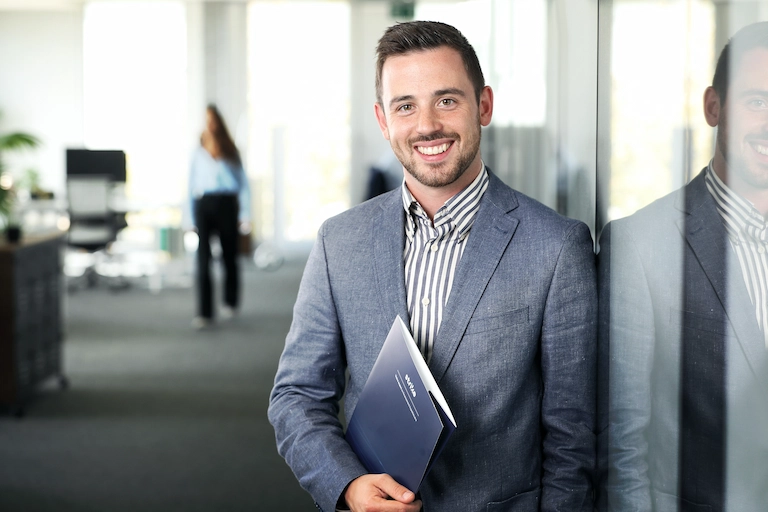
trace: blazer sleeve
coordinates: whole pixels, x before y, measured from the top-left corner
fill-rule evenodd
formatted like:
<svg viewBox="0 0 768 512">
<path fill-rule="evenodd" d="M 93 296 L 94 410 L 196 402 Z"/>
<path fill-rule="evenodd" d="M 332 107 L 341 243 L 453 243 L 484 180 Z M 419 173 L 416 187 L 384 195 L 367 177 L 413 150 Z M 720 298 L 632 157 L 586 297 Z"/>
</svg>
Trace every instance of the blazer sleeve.
<svg viewBox="0 0 768 512">
<path fill-rule="evenodd" d="M 367 472 L 344 438 L 342 426 L 339 420 L 339 404 L 344 392 L 346 363 L 343 342 L 327 267 L 324 225 L 320 230 L 306 266 L 295 305 L 293 320 L 279 364 L 268 410 L 268 417 L 275 430 L 278 450 L 297 477 L 301 486 L 310 493 L 320 509 L 329 512 L 334 510 L 339 498 L 349 482 Z"/>
<path fill-rule="evenodd" d="M 621 222 L 608 224 L 603 232 L 599 257 L 598 277 L 600 296 L 600 321 L 599 336 L 600 352 L 599 367 L 602 381 L 599 394 L 600 428 L 604 431 L 599 439 L 599 455 L 601 482 L 598 501 L 600 510 L 652 510 L 647 458 L 648 450 L 647 430 L 650 422 L 651 400 L 651 374 L 653 363 L 655 340 L 654 314 L 650 290 L 640 255 L 628 229 Z"/>
<path fill-rule="evenodd" d="M 582 222 L 572 226 L 565 235 L 547 296 L 541 333 L 541 359 L 543 386 L 542 409 L 543 444 L 542 511 L 591 511 L 593 506 L 592 481 L 595 464 L 595 401 L 597 301 L 595 263 L 592 240 L 587 227 Z"/>
</svg>

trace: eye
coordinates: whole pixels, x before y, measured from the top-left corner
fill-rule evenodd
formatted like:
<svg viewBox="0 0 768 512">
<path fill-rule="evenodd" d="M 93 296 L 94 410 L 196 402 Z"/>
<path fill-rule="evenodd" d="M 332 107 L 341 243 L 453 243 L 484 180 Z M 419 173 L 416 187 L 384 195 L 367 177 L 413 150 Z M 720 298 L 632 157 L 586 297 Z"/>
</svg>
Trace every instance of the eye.
<svg viewBox="0 0 768 512">
<path fill-rule="evenodd" d="M 442 106 L 451 106 L 455 104 L 457 102 L 453 99 L 449 98 L 444 98 L 440 100 L 439 104 Z"/>
<path fill-rule="evenodd" d="M 760 98 L 756 98 L 748 101 L 747 104 L 748 107 L 755 110 L 768 108 L 768 100 Z"/>
<path fill-rule="evenodd" d="M 395 109 L 399 112 L 409 112 L 413 110 L 413 105 L 409 104 L 404 104 Z"/>
</svg>

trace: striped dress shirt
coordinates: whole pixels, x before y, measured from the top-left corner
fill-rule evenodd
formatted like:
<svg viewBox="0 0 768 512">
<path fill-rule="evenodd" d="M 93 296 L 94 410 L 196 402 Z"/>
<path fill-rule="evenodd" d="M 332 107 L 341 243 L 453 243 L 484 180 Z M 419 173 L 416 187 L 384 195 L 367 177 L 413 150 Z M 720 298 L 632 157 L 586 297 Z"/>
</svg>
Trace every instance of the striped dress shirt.
<svg viewBox="0 0 768 512">
<path fill-rule="evenodd" d="M 482 170 L 474 181 L 463 190 L 447 201 L 436 213 L 433 222 L 409 191 L 404 181 L 401 188 L 403 203 L 406 213 L 406 238 L 404 251 L 405 281 L 411 332 L 426 361 L 430 360 L 433 346 L 442 318 L 443 310 L 451 291 L 458 263 L 461 258 L 483 194 L 487 188 L 489 181 L 488 174 L 483 163 Z"/>
<path fill-rule="evenodd" d="M 708 190 L 716 202 L 717 209 L 723 221 L 733 250 L 738 260 L 751 302 L 755 308 L 756 319 L 763 335 L 766 346 L 768 348 L 768 339 L 766 335 L 768 322 L 768 224 L 763 216 L 752 203 L 732 191 L 715 173 L 710 162 L 706 172 L 705 179 Z"/>
</svg>

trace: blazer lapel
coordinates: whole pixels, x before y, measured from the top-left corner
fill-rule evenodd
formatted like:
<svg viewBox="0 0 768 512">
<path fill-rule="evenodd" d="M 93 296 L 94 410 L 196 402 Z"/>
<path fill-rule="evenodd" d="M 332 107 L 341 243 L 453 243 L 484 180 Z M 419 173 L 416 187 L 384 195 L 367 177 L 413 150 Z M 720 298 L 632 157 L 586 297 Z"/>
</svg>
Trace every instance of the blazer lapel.
<svg viewBox="0 0 768 512">
<path fill-rule="evenodd" d="M 685 198 L 681 196 L 678 201 L 678 207 L 689 214 L 686 218 L 678 221 L 678 227 L 685 237 L 708 279 L 714 288 L 720 302 L 723 306 L 752 372 L 764 386 L 768 386 L 762 371 L 756 369 L 765 367 L 767 355 L 763 336 L 756 321 L 754 310 L 743 281 L 741 268 L 732 251 L 720 216 L 706 186 L 703 172 L 685 188 Z"/>
<path fill-rule="evenodd" d="M 460 344 L 469 321 L 487 285 L 499 263 L 519 223 L 518 219 L 508 214 L 518 206 L 517 200 L 513 191 L 501 183 L 499 179 L 490 173 L 490 184 L 481 200 L 481 204 L 467 241 L 467 245 L 458 266 L 451 293 L 446 305 L 430 362 L 430 367 L 437 382 L 440 382 Z"/>
<path fill-rule="evenodd" d="M 405 287 L 403 254 L 405 241 L 405 213 L 402 203 L 402 199 L 398 188 L 396 192 L 391 193 L 373 220 L 371 232 L 373 248 L 373 261 L 379 295 L 381 300 L 383 310 L 387 312 L 388 322 L 392 323 L 398 314 L 408 326 L 410 320 L 408 311 Z"/>
</svg>

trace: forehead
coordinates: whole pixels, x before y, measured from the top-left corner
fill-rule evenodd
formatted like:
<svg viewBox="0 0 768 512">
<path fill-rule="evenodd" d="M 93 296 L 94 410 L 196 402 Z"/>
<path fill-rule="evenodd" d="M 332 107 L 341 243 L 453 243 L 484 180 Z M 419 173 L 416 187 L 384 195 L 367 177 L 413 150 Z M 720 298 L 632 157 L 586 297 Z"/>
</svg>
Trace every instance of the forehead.
<svg viewBox="0 0 768 512">
<path fill-rule="evenodd" d="M 754 48 L 744 53 L 731 71 L 731 88 L 736 92 L 741 89 L 757 89 L 768 90 L 768 48 Z"/>
<path fill-rule="evenodd" d="M 449 88 L 471 89 L 472 85 L 460 54 L 457 50 L 445 46 L 434 49 L 413 51 L 405 54 L 392 56 L 386 59 L 383 65 L 381 77 L 383 97 L 399 96 L 406 94 L 415 94 L 426 90 L 433 91 Z"/>
</svg>

